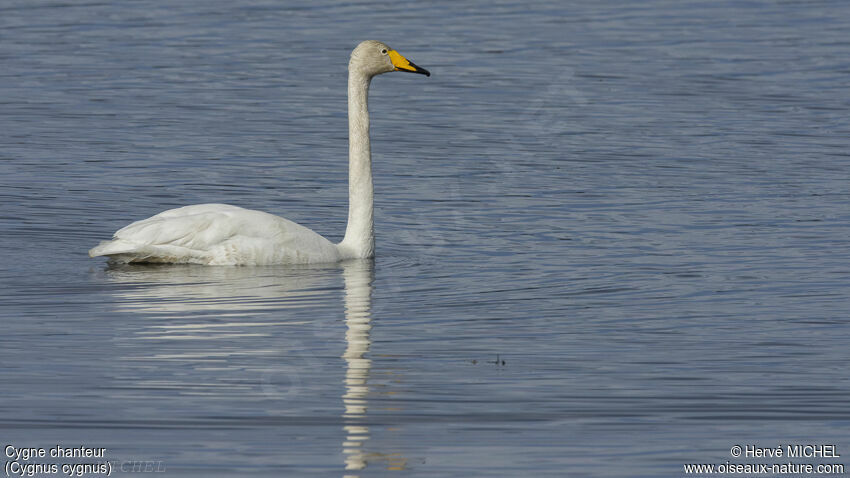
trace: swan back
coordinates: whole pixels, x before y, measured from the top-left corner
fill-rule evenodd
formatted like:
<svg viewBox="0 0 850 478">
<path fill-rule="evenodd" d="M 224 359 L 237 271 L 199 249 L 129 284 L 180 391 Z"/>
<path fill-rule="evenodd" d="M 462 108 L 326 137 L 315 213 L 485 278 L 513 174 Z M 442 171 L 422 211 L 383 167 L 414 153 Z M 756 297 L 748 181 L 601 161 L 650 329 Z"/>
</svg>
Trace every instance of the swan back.
<svg viewBox="0 0 850 478">
<path fill-rule="evenodd" d="M 212 265 L 262 265 L 288 263 L 297 264 L 335 262 L 341 258 L 335 245 L 317 233 L 290 220 L 263 212 L 222 204 L 201 204 L 169 210 L 143 220 L 132 223 L 116 232 L 113 240 L 103 242 L 88 253 L 91 257 L 107 255 L 116 262 L 190 263 Z"/>
</svg>

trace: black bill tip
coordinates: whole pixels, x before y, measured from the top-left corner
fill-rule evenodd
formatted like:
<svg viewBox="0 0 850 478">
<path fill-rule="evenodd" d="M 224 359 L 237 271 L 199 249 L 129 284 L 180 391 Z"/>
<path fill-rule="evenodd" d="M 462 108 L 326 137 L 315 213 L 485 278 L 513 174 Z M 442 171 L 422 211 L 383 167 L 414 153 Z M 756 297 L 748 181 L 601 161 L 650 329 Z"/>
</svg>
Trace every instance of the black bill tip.
<svg viewBox="0 0 850 478">
<path fill-rule="evenodd" d="M 408 62 L 409 66 L 413 68 L 413 70 L 400 69 L 400 71 L 406 71 L 408 72 L 422 74 L 428 77 L 430 77 L 430 72 L 427 70 L 418 66 L 411 62 Z"/>
</svg>

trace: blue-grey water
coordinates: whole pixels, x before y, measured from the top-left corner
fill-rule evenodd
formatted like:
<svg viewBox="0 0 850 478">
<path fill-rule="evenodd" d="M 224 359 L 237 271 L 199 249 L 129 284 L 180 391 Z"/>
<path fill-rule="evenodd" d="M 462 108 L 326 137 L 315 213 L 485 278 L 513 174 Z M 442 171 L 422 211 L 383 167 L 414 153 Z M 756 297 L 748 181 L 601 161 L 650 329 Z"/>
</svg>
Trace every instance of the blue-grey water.
<svg viewBox="0 0 850 478">
<path fill-rule="evenodd" d="M 103 447 L 115 473 L 156 471 L 158 476 L 682 476 L 684 463 L 756 463 L 754 458 L 730 456 L 732 445 L 835 444 L 843 458 L 814 458 L 811 463 L 850 463 L 850 54 L 850 3 L 842 1 L 771 1 L 419 2 L 139 1 L 131 2 L 3 0 L 0 7 L 0 436 L 3 447 Z M 175 206 L 220 201 L 283 215 L 338 241 L 347 220 L 346 68 L 350 49 L 369 37 L 385 41 L 433 75 L 390 74 L 374 79 L 371 92 L 377 247 L 375 260 L 317 267 L 110 267 L 85 252 L 123 225 Z M 66 463 L 49 457 L 27 463 Z"/>
</svg>

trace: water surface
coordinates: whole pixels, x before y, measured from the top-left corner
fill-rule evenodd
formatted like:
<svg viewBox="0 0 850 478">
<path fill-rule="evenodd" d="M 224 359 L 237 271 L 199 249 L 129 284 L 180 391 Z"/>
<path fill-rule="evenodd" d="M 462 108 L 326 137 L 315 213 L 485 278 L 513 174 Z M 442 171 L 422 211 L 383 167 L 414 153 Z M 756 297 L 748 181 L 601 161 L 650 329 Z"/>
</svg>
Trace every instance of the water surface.
<svg viewBox="0 0 850 478">
<path fill-rule="evenodd" d="M 843 2 L 465 2 L 400 4 L 327 2 L 298 5 L 258 1 L 107 2 L 6 1 L 0 9 L 0 248 L 7 254 L 0 269 L 0 428 L 5 446 L 103 446 L 110 460 L 157 462 L 172 476 L 677 476 L 685 463 L 725 463 L 734 444 L 834 443 L 844 453 L 850 416 L 848 293 L 850 282 L 850 124 L 850 7 Z M 278 213 L 339 241 L 347 219 L 345 78 L 348 53 L 367 37 L 385 41 L 433 73 L 431 78 L 397 73 L 376 78 L 371 90 L 377 245 L 376 260 L 315 267 L 110 267 L 85 251 L 130 221 L 188 203 L 223 202 Z"/>
</svg>

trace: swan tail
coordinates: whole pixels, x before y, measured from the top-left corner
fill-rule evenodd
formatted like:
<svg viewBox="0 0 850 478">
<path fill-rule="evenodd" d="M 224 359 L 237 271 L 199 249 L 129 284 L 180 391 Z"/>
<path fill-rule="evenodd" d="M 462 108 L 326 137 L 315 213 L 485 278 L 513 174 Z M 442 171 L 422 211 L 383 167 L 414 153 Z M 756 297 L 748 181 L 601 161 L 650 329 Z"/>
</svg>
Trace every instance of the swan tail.
<svg viewBox="0 0 850 478">
<path fill-rule="evenodd" d="M 144 247 L 118 239 L 114 240 L 108 241 L 101 241 L 99 244 L 88 251 L 89 257 L 107 256 L 140 252 L 139 249 Z"/>
<path fill-rule="evenodd" d="M 187 249 L 180 246 L 140 244 L 120 239 L 116 239 L 109 241 L 104 241 L 88 251 L 89 257 L 107 256 L 110 262 L 119 263 L 195 263 L 202 264 L 208 262 L 208 258 L 202 257 L 196 254 L 187 253 Z"/>
</svg>

